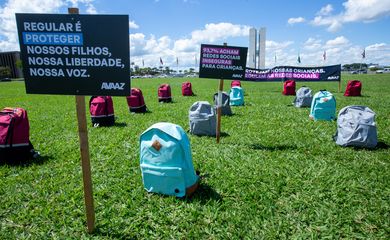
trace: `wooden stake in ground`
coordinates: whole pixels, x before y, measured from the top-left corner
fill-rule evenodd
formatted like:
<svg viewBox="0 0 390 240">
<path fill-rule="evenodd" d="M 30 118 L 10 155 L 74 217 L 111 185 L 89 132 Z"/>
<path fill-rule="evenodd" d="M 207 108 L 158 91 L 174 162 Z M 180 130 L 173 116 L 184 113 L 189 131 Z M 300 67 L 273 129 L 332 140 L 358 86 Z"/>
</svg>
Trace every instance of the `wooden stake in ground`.
<svg viewBox="0 0 390 240">
<path fill-rule="evenodd" d="M 222 106 L 222 94 L 224 81 L 225 80 L 221 79 L 219 81 L 219 86 L 217 100 L 218 98 L 217 105 L 217 118 L 216 141 L 218 143 L 220 142 L 220 138 L 221 124 Z M 222 44 L 225 46 L 227 46 L 227 43 Z"/>
<path fill-rule="evenodd" d="M 340 94 L 341 90 L 341 78 L 339 81 L 338 87 L 338 91 Z"/>
<path fill-rule="evenodd" d="M 89 150 L 88 135 L 86 115 L 85 96 L 76 96 L 76 108 L 77 112 L 78 128 L 80 143 L 80 149 L 82 170 L 83 178 L 84 192 L 84 196 L 86 212 L 88 233 L 93 233 L 95 226 L 95 218 L 94 205 L 92 183 Z M 79 14 L 78 8 L 68 8 L 68 14 Z"/>
</svg>

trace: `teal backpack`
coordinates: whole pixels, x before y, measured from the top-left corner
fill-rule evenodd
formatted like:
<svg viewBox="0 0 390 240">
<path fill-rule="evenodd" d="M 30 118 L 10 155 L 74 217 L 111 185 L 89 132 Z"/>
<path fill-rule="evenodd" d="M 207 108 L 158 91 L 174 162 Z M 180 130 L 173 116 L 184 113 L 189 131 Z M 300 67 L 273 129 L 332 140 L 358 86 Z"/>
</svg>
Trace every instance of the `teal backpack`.
<svg viewBox="0 0 390 240">
<path fill-rule="evenodd" d="M 311 105 L 310 118 L 314 120 L 324 120 L 328 121 L 335 120 L 336 110 L 336 101 L 333 95 L 333 94 L 328 91 L 324 90 L 320 90 L 320 91 L 316 93 L 313 97 L 313 99 Z"/>
<path fill-rule="evenodd" d="M 230 89 L 230 95 L 229 93 L 230 99 L 230 105 L 233 106 L 240 106 L 244 105 L 244 93 L 242 88 L 237 86 L 235 86 Z"/>
<path fill-rule="evenodd" d="M 178 125 L 170 123 L 161 122 L 153 125 L 141 134 L 140 139 L 140 164 L 144 188 L 149 192 L 158 193 L 180 197 L 189 196 L 197 189 L 199 181 L 199 177 L 195 172 L 192 161 L 192 157 L 189 139 L 183 129 Z"/>
</svg>

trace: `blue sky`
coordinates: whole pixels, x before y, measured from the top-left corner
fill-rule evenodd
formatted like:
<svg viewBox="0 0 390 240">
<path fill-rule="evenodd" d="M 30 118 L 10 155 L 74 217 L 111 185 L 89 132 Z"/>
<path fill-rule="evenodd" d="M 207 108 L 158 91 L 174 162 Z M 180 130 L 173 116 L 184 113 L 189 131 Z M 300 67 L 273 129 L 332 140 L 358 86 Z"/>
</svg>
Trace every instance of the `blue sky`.
<svg viewBox="0 0 390 240">
<path fill-rule="evenodd" d="M 298 0 L 290 1 L 275 0 L 271 1 L 243 0 L 131 0 L 9 0 L 0 2 L 0 51 L 19 50 L 14 16 L 14 12 L 55 13 L 67 13 L 67 7 L 79 7 L 81 14 L 129 14 L 131 61 L 142 68 L 142 61 L 145 67 L 158 67 L 160 56 L 166 66 L 176 69 L 176 59 L 179 59 L 179 68 L 195 67 L 195 58 L 199 59 L 200 44 L 222 44 L 226 42 L 230 45 L 247 47 L 249 43 L 248 36 L 250 27 L 266 27 L 266 67 L 272 67 L 276 65 L 297 65 L 297 57 L 299 53 L 303 65 L 343 64 L 356 62 L 375 63 L 390 66 L 390 0 Z M 363 59 L 361 54 L 365 48 L 367 58 Z M 326 61 L 322 58 L 326 51 Z"/>
</svg>

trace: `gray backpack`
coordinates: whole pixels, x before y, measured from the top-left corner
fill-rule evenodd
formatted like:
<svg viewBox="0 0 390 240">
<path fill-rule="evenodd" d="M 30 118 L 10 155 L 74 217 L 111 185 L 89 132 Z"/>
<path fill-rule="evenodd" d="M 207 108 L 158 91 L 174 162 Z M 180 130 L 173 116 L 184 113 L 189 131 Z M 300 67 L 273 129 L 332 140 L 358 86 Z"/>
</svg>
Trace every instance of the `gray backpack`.
<svg viewBox="0 0 390 240">
<path fill-rule="evenodd" d="M 310 107 L 311 105 L 312 99 L 313 97 L 311 89 L 307 87 L 303 86 L 304 87 L 299 88 L 297 92 L 296 91 L 296 96 L 293 103 L 295 107 Z"/>
<path fill-rule="evenodd" d="M 343 146 L 352 146 L 359 147 L 374 148 L 377 144 L 377 130 L 375 120 L 375 113 L 369 108 L 365 106 L 347 106 L 340 110 L 337 120 L 337 130 L 334 139 L 338 145 Z"/>
<path fill-rule="evenodd" d="M 209 102 L 205 101 L 197 101 L 190 107 L 189 112 L 189 117 L 190 133 L 195 135 L 204 136 L 216 136 L 216 113 L 214 107 L 211 106 Z"/>
<path fill-rule="evenodd" d="M 232 115 L 232 113 L 230 105 L 230 97 L 228 93 L 224 92 L 222 92 L 222 106 L 221 111 L 222 115 L 228 115 L 228 116 Z M 218 93 L 215 93 L 214 96 L 214 101 L 215 109 L 218 105 Z"/>
</svg>

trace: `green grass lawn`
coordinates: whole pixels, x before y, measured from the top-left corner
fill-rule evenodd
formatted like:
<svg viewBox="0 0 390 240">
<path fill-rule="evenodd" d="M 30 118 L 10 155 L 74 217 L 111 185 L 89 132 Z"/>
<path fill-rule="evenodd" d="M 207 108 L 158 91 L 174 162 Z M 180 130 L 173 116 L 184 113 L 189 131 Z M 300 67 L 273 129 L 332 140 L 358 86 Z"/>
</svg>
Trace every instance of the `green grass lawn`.
<svg viewBox="0 0 390 240">
<path fill-rule="evenodd" d="M 0 164 L 0 239 L 244 239 L 315 239 L 320 238 L 345 239 L 390 239 L 390 74 L 372 75 L 343 75 L 341 93 L 337 82 L 297 83 L 297 88 L 304 85 L 308 86 L 315 92 L 325 88 L 336 95 L 337 111 L 348 105 L 366 105 L 377 113 L 379 146 L 373 150 L 338 147 L 332 139 L 336 129 L 336 122 L 316 122 L 309 120 L 309 109 L 299 109 L 290 105 L 294 97 L 281 95 L 282 83 L 264 83 L 242 82 L 245 93 L 245 107 L 233 107 L 234 116 L 221 118 L 223 136 L 219 145 L 214 138 L 190 136 L 194 165 L 203 177 L 200 187 L 191 199 L 181 199 L 147 193 L 143 188 L 139 163 L 139 135 L 155 122 L 167 121 L 180 125 L 188 131 L 188 110 L 194 101 L 205 100 L 210 102 L 218 87 L 218 80 L 190 78 L 196 97 L 181 97 L 181 83 L 188 79 L 136 79 L 131 86 L 140 87 L 144 94 L 146 103 L 151 112 L 146 114 L 129 114 L 125 97 L 113 97 L 117 125 L 109 128 L 92 128 L 88 114 L 88 127 L 96 217 L 96 231 L 91 236 L 86 232 L 86 228 L 78 136 L 74 96 L 26 95 L 23 81 L 0 83 L 0 107 L 15 106 L 26 108 L 29 116 L 31 141 L 43 157 L 38 161 L 19 165 Z M 358 79 L 363 83 L 362 97 L 344 97 L 343 92 L 348 79 Z M 157 87 L 164 82 L 171 84 L 174 104 L 160 104 L 157 100 Z M 231 81 L 225 81 L 225 91 L 229 90 Z"/>
</svg>

